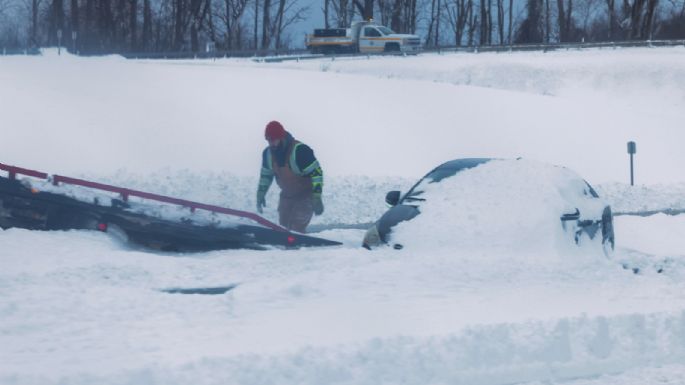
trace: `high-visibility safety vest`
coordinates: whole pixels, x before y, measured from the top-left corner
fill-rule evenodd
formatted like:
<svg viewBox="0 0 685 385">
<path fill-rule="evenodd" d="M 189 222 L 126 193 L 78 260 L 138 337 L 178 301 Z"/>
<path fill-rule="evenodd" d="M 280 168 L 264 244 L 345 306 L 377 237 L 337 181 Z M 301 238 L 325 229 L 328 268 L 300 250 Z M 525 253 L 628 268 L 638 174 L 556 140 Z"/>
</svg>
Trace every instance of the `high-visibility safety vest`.
<svg viewBox="0 0 685 385">
<path fill-rule="evenodd" d="M 319 163 L 316 159 L 310 164 L 301 170 L 297 163 L 296 158 L 297 151 L 298 147 L 304 145 L 304 144 L 298 141 L 294 141 L 294 145 L 291 150 L 289 155 L 288 164 L 293 173 L 300 176 L 308 176 L 319 167 Z M 266 163 L 270 168 L 273 172 L 273 161 L 271 151 L 267 151 L 267 156 Z"/>
<path fill-rule="evenodd" d="M 301 169 L 297 162 L 297 151 L 300 146 L 305 146 L 300 141 L 293 140 L 288 149 L 287 156 L 287 165 L 280 167 L 275 164 L 273 157 L 269 148 L 265 149 L 265 156 L 260 175 L 259 190 L 266 192 L 275 176 L 283 194 L 288 195 L 300 195 L 306 193 L 321 194 L 323 186 L 323 174 L 319 162 L 315 158 L 310 164 Z"/>
</svg>

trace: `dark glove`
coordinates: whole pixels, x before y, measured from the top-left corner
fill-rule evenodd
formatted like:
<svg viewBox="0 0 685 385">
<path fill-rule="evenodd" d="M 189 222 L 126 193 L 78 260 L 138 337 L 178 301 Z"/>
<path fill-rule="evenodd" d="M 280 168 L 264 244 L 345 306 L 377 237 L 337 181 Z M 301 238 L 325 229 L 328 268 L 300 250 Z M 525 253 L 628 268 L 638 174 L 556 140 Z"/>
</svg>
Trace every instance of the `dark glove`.
<svg viewBox="0 0 685 385">
<path fill-rule="evenodd" d="M 257 210 L 260 214 L 264 212 L 262 208 L 266 206 L 265 198 L 266 192 L 264 191 L 258 190 L 257 195 Z"/>
<path fill-rule="evenodd" d="M 315 215 L 321 215 L 324 211 L 324 207 L 321 196 L 320 194 L 314 194 L 313 197 L 313 210 Z"/>
</svg>

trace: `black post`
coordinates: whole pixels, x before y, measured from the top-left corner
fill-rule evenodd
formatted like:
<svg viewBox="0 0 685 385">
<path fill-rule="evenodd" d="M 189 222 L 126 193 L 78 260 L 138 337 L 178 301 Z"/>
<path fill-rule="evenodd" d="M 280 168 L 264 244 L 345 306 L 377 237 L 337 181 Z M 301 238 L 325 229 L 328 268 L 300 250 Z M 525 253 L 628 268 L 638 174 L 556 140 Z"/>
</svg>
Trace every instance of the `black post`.
<svg viewBox="0 0 685 385">
<path fill-rule="evenodd" d="M 633 159 L 633 155 L 631 152 L 630 157 L 630 174 L 631 186 L 635 185 L 634 184 L 634 174 Z"/>
<path fill-rule="evenodd" d="M 627 144 L 627 149 L 630 156 L 630 176 L 631 186 L 634 186 L 634 177 L 633 156 L 636 152 L 636 143 L 630 140 Z"/>
</svg>

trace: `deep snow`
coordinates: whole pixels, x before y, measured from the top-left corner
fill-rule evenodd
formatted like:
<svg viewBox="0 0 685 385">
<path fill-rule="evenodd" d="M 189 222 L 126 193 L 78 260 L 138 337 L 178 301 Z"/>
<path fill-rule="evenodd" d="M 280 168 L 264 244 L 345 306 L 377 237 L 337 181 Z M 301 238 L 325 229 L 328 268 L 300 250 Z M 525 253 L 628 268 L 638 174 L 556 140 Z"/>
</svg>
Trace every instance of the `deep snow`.
<svg viewBox="0 0 685 385">
<path fill-rule="evenodd" d="M 360 250 L 362 230 L 329 229 L 316 235 L 344 241 L 343 247 L 292 251 L 226 251 L 181 255 L 140 251 L 100 233 L 77 231 L 44 233 L 15 229 L 0 231 L 0 384 L 84 383 L 234 384 L 393 384 L 609 384 L 682 383 L 685 374 L 684 215 L 616 216 L 617 251 L 611 260 L 590 250 L 570 248 L 559 251 L 535 247 L 535 234 L 526 233 L 527 247 L 515 249 L 450 247 L 445 234 L 425 232 L 419 250 Z M 462 54 L 352 60 L 320 60 L 269 64 L 240 60 L 198 61 L 127 61 L 120 58 L 77 58 L 48 52 L 42 57 L 0 57 L 0 101 L 2 116 L 1 162 L 247 210 L 253 209 L 264 123 L 277 118 L 315 150 L 325 170 L 325 212 L 314 224 L 355 224 L 373 221 L 385 210 L 384 193 L 394 189 L 405 190 L 439 162 L 458 157 L 522 157 L 571 168 L 587 179 L 619 212 L 685 208 L 681 121 L 685 118 L 685 49 L 671 48 L 496 54 Z M 238 283 L 237 288 L 219 296 L 167 294 L 164 288 L 221 286 Z M 627 186 L 626 140 L 637 141 L 637 186 Z M 455 220 L 455 225 L 498 223 L 497 209 Z M 266 216 L 275 220 L 276 190 L 271 188 Z M 533 205 L 516 191 L 510 198 Z M 552 207 L 543 201 L 530 211 Z"/>
</svg>

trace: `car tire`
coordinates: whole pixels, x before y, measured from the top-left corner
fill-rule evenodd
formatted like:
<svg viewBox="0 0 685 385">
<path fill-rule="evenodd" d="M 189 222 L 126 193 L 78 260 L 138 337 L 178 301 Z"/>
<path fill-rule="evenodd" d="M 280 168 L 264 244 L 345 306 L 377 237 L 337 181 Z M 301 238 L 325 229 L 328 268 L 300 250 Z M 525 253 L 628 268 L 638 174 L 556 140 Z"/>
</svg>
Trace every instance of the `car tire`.
<svg viewBox="0 0 685 385">
<path fill-rule="evenodd" d="M 611 257 L 615 248 L 615 237 L 613 223 L 613 217 L 610 206 L 605 206 L 602 216 L 602 244 L 604 252 L 607 257 Z"/>
<path fill-rule="evenodd" d="M 106 231 L 114 241 L 123 245 L 128 245 L 130 240 L 128 235 L 124 229 L 118 225 L 112 223 L 108 223 L 106 228 L 108 229 Z"/>
</svg>

